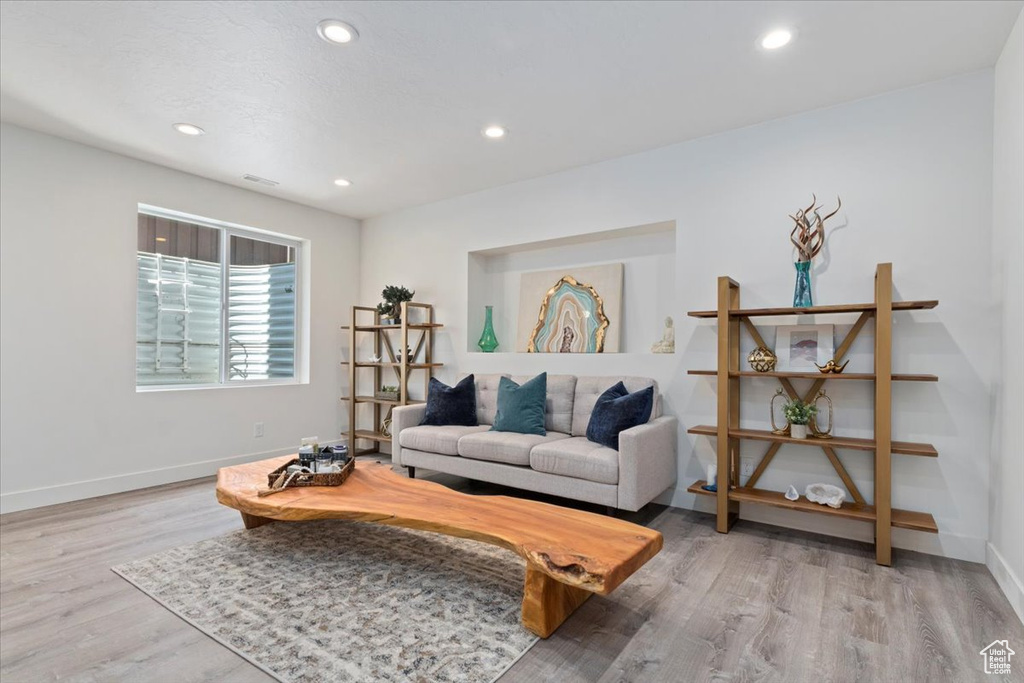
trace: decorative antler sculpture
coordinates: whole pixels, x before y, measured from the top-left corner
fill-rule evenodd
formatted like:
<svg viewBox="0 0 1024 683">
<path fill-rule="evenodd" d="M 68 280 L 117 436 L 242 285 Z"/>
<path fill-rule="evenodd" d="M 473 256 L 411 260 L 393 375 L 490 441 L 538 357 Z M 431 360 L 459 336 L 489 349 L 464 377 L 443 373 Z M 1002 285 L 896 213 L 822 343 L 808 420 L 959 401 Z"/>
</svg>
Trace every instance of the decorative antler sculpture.
<svg viewBox="0 0 1024 683">
<path fill-rule="evenodd" d="M 789 215 L 795 224 L 790 237 L 798 252 L 798 261 L 811 261 L 820 251 L 824 244 L 825 238 L 824 224 L 830 218 L 837 214 L 841 206 L 841 198 L 837 197 L 837 208 L 823 218 L 819 214 L 820 205 L 816 205 L 816 196 L 812 193 L 812 203 L 805 209 L 799 209 L 795 215 Z"/>
<path fill-rule="evenodd" d="M 816 196 L 812 194 L 812 201 L 809 206 L 798 210 L 795 215 L 789 215 L 795 224 L 790 236 L 790 240 L 797 250 L 797 260 L 795 264 L 797 275 L 796 285 L 794 293 L 794 307 L 809 307 L 813 305 L 811 292 L 810 269 L 812 260 L 823 248 L 825 241 L 825 222 L 836 214 L 841 207 L 841 199 L 837 196 L 837 208 L 823 218 L 819 212 L 821 206 L 817 205 Z"/>
</svg>

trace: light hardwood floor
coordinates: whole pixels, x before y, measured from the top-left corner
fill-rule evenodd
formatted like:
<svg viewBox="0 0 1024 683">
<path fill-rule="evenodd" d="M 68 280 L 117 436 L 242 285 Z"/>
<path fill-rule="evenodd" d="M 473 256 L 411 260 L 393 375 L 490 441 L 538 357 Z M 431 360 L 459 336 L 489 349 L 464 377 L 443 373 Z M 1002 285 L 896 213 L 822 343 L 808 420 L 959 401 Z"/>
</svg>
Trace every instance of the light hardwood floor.
<svg viewBox="0 0 1024 683">
<path fill-rule="evenodd" d="M 662 531 L 666 548 L 610 596 L 590 598 L 550 639 L 540 642 L 506 673 L 501 683 L 649 681 L 880 681 L 907 682 L 1024 680 L 1024 629 L 984 566 L 898 550 L 893 568 L 875 566 L 871 546 L 740 521 L 729 535 L 716 534 L 712 515 L 651 506 L 630 518 Z M 241 528 L 239 513 L 217 505 L 211 478 L 0 516 L 0 679 L 5 683 L 45 681 L 215 682 L 265 682 L 273 679 L 161 607 L 108 569 L 113 565 Z M 980 648 L 1004 637 L 1019 654 L 1007 679 L 983 675 Z M 437 475 L 436 480 L 473 493 L 499 492 L 493 487 Z"/>
</svg>

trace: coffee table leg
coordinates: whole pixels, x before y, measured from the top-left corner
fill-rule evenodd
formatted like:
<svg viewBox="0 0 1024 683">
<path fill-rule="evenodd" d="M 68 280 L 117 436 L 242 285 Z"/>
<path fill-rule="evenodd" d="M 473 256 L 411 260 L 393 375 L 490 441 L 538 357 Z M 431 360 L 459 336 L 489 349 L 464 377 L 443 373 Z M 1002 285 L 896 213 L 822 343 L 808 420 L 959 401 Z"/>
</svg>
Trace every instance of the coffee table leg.
<svg viewBox="0 0 1024 683">
<path fill-rule="evenodd" d="M 244 512 L 240 512 L 245 529 L 253 529 L 265 525 L 275 520 L 272 519 L 251 515 Z"/>
<path fill-rule="evenodd" d="M 525 627 L 542 638 L 547 638 L 584 602 L 593 594 L 589 591 L 557 581 L 541 571 L 534 568 L 527 564 L 522 607 L 522 622 Z"/>
</svg>

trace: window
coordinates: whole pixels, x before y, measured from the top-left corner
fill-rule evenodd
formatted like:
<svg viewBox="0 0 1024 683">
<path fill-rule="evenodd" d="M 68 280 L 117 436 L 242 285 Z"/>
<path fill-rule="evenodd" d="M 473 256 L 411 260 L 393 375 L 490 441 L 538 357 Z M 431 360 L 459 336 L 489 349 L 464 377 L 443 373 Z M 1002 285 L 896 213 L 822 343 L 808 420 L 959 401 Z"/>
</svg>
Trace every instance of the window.
<svg viewBox="0 0 1024 683">
<path fill-rule="evenodd" d="M 209 386 L 250 383 L 277 383 L 297 380 L 298 361 L 299 260 L 302 245 L 299 240 L 141 205 L 138 216 L 136 372 L 136 388 L 179 386 Z"/>
</svg>

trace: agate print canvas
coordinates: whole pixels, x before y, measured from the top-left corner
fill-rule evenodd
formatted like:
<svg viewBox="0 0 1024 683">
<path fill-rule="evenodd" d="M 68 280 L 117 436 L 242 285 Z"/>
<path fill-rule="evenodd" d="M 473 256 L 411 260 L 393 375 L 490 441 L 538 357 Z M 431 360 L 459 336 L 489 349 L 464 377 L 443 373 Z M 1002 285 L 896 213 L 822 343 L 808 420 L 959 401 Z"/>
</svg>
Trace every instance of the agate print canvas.
<svg viewBox="0 0 1024 683">
<path fill-rule="evenodd" d="M 523 274 L 521 281 L 517 341 L 517 350 L 538 353 L 589 353 L 618 352 L 620 341 L 623 269 L 622 263 L 596 266 L 589 266 Z"/>
</svg>

